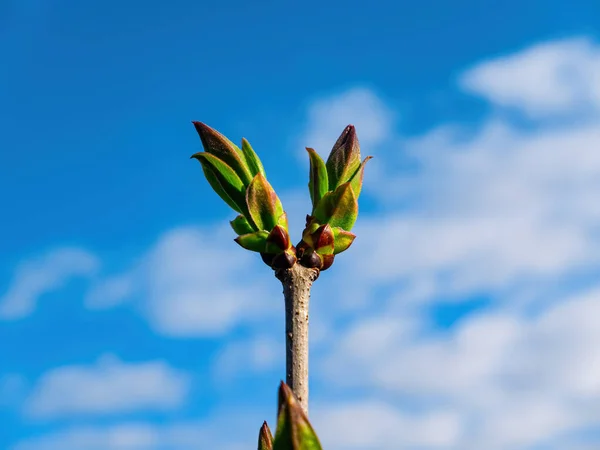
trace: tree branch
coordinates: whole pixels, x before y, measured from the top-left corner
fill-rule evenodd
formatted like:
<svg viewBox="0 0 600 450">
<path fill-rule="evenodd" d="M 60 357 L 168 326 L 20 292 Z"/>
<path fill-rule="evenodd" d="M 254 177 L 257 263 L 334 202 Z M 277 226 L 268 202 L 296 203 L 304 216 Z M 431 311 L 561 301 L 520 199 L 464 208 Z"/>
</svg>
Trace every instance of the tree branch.
<svg viewBox="0 0 600 450">
<path fill-rule="evenodd" d="M 282 283 L 285 302 L 286 332 L 286 382 L 297 398 L 304 412 L 308 415 L 308 396 L 309 392 L 308 379 L 308 348 L 309 308 L 310 290 L 313 283 L 319 276 L 319 270 L 306 268 L 299 264 L 295 264 L 291 269 L 280 269 L 275 272 L 276 276 Z"/>
</svg>

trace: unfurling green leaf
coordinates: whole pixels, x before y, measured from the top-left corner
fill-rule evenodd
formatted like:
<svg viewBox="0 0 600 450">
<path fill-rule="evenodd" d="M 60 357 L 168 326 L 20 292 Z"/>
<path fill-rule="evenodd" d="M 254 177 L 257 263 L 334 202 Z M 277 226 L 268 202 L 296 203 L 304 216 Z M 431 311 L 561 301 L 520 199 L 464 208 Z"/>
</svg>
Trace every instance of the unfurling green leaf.
<svg viewBox="0 0 600 450">
<path fill-rule="evenodd" d="M 313 215 L 318 223 L 327 223 L 330 216 L 330 212 L 333 207 L 332 201 L 333 197 L 333 192 L 327 192 L 315 207 L 313 210 Z"/>
<path fill-rule="evenodd" d="M 248 221 L 245 216 L 240 214 L 234 220 L 230 221 L 231 228 L 237 233 L 235 234 L 241 235 L 255 232 L 256 231 Z"/>
<path fill-rule="evenodd" d="M 334 249 L 333 254 L 338 254 L 348 249 L 353 242 L 356 237 L 354 234 L 339 227 L 333 227 L 334 243 Z"/>
<path fill-rule="evenodd" d="M 252 180 L 252 175 L 246 163 L 246 159 L 242 151 L 228 139 L 220 133 L 203 123 L 199 122 L 193 122 L 202 142 L 204 148 L 206 152 L 215 156 L 232 168 L 246 186 Z"/>
<path fill-rule="evenodd" d="M 281 202 L 273 189 L 264 176 L 259 172 L 253 179 L 246 191 L 246 202 L 248 210 L 252 220 L 259 229 L 269 231 L 277 224 L 277 221 L 284 212 Z"/>
<path fill-rule="evenodd" d="M 311 425 L 294 395 L 289 387 L 282 382 L 280 386 L 279 395 L 279 402 L 277 428 L 274 441 L 273 450 L 322 450 L 320 442 Z"/>
<path fill-rule="evenodd" d="M 202 166 L 206 178 L 213 189 L 228 205 L 238 212 L 242 213 L 246 210 L 245 193 L 245 188 L 242 181 L 232 168 L 220 159 L 213 155 L 205 152 L 193 154 L 192 157 L 198 159 Z"/>
<path fill-rule="evenodd" d="M 329 191 L 332 191 L 345 182 L 349 181 L 350 177 L 354 174 L 360 165 L 360 148 L 357 136 L 353 125 L 348 125 L 344 130 L 334 145 L 326 163 L 329 183 Z"/>
<path fill-rule="evenodd" d="M 364 170 L 366 163 L 373 157 L 368 155 L 363 161 L 360 166 L 352 176 L 350 180 L 350 183 L 355 195 L 356 199 L 358 200 L 361 191 L 363 180 L 364 174 Z"/>
<path fill-rule="evenodd" d="M 273 437 L 271 432 L 268 426 L 266 420 L 262 426 L 259 433 L 258 444 L 258 450 L 273 450 Z"/>
<path fill-rule="evenodd" d="M 358 204 L 350 183 L 348 182 L 339 186 L 335 191 L 327 193 L 319 203 L 315 211 L 315 218 L 321 223 L 328 223 L 333 227 L 340 227 L 347 231 L 351 230 L 357 218 L 358 212 Z"/>
<path fill-rule="evenodd" d="M 310 162 L 309 183 L 309 191 L 314 211 L 314 209 L 321 199 L 329 190 L 327 169 L 325 163 L 315 150 L 307 147 L 306 149 L 309 155 Z"/>
<path fill-rule="evenodd" d="M 289 229 L 288 226 L 288 222 L 287 213 L 285 212 L 283 212 L 279 217 L 277 221 L 277 225 L 281 226 L 283 228 L 287 231 Z"/>
<path fill-rule="evenodd" d="M 259 252 L 264 252 L 266 248 L 266 243 L 269 233 L 263 230 L 257 232 L 241 235 L 234 239 L 239 245 L 248 250 Z"/>
<path fill-rule="evenodd" d="M 244 138 L 242 138 L 242 145 L 241 149 L 250 172 L 252 177 L 253 177 L 260 172 L 266 178 L 266 174 L 263 166 L 258 156 L 253 149 L 248 141 Z"/>
</svg>

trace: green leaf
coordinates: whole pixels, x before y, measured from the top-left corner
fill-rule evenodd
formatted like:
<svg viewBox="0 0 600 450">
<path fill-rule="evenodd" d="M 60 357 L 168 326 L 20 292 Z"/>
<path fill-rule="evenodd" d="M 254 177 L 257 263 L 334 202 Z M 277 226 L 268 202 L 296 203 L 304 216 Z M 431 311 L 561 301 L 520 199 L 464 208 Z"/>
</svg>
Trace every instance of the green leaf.
<svg viewBox="0 0 600 450">
<path fill-rule="evenodd" d="M 358 204 L 350 183 L 348 182 L 341 185 L 333 192 L 327 193 L 317 206 L 314 214 L 320 223 L 328 223 L 333 227 L 340 227 L 347 231 L 351 230 L 358 216 Z"/>
<path fill-rule="evenodd" d="M 356 171 L 360 165 L 360 147 L 354 126 L 348 125 L 344 130 L 334 145 L 326 163 L 329 182 L 329 191 L 333 191 L 342 184 L 348 181 Z"/>
<path fill-rule="evenodd" d="M 322 450 L 319 440 L 311 425 L 290 388 L 282 382 L 280 387 L 279 396 L 279 410 L 278 415 L 277 428 L 274 441 L 273 450 Z"/>
<path fill-rule="evenodd" d="M 277 221 L 277 225 L 281 227 L 287 231 L 289 229 L 288 226 L 288 220 L 287 215 L 284 211 L 279 217 Z"/>
<path fill-rule="evenodd" d="M 213 155 L 205 152 L 193 154 L 191 158 L 196 158 L 201 164 L 206 178 L 213 189 L 228 205 L 238 212 L 242 213 L 246 210 L 245 197 L 245 188 L 243 183 L 234 170 L 221 160 Z"/>
<path fill-rule="evenodd" d="M 339 227 L 333 227 L 334 241 L 334 249 L 333 254 L 338 254 L 348 249 L 353 242 L 356 237 L 354 234 Z"/>
<path fill-rule="evenodd" d="M 313 210 L 313 215 L 316 222 L 320 224 L 327 223 L 330 216 L 330 212 L 333 207 L 332 202 L 333 196 L 333 192 L 327 192 L 319 202 Z"/>
<path fill-rule="evenodd" d="M 217 157 L 231 167 L 243 182 L 245 186 L 249 184 L 252 178 L 250 171 L 246 164 L 244 155 L 240 149 L 222 134 L 203 123 L 199 122 L 193 122 L 202 142 L 204 148 L 206 152 Z"/>
<path fill-rule="evenodd" d="M 273 450 L 273 437 L 269 428 L 266 421 L 265 421 L 262 426 L 259 433 L 258 444 L 258 450 Z"/>
<path fill-rule="evenodd" d="M 328 178 L 327 169 L 323 160 L 314 149 L 306 147 L 306 149 L 309 155 L 310 163 L 309 182 L 308 186 L 313 208 L 315 207 L 328 190 Z"/>
<path fill-rule="evenodd" d="M 260 172 L 266 178 L 266 174 L 264 168 L 258 156 L 254 151 L 249 142 L 244 138 L 242 138 L 242 152 L 245 158 L 246 163 L 248 168 L 249 168 L 250 172 L 253 177 Z"/>
<path fill-rule="evenodd" d="M 366 163 L 373 157 L 368 155 L 363 161 L 360 166 L 352 176 L 350 180 L 350 183 L 354 192 L 356 199 L 358 199 L 361 191 L 363 180 L 364 174 L 364 170 Z"/>
<path fill-rule="evenodd" d="M 245 216 L 240 214 L 234 220 L 230 221 L 231 228 L 237 233 L 235 234 L 241 235 L 255 232 L 256 231 L 248 221 Z"/>
<path fill-rule="evenodd" d="M 266 241 L 269 233 L 263 230 L 256 232 L 242 235 L 234 239 L 239 245 L 248 250 L 258 252 L 264 252 L 266 247 Z"/>
<path fill-rule="evenodd" d="M 264 176 L 259 172 L 253 179 L 246 191 L 246 202 L 248 210 L 252 220 L 259 229 L 269 231 L 276 225 L 278 220 L 284 211 L 281 203 L 275 192 Z"/>
<path fill-rule="evenodd" d="M 310 220 L 307 224 L 302 234 L 302 240 L 308 244 L 311 248 L 315 248 L 316 244 L 314 241 L 314 237 L 313 235 L 321 225 L 317 220 Z"/>
</svg>

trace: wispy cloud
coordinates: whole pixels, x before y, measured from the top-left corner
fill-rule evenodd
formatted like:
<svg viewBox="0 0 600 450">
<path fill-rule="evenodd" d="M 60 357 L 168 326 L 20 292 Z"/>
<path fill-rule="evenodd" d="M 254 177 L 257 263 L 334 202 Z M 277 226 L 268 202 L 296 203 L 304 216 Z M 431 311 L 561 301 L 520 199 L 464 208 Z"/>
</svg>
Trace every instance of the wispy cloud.
<svg viewBox="0 0 600 450">
<path fill-rule="evenodd" d="M 395 112 L 375 93 L 370 89 L 362 87 L 357 87 L 339 94 L 315 100 L 309 107 L 307 112 L 308 116 L 306 130 L 302 135 L 302 141 L 299 148 L 312 147 L 324 156 L 328 154 L 337 138 L 347 124 L 354 124 L 360 132 L 360 143 L 365 148 L 373 148 L 378 146 L 390 136 L 396 116 Z M 306 155 L 302 153 L 302 159 L 307 160 Z"/>
<path fill-rule="evenodd" d="M 25 261 L 16 268 L 13 279 L 6 292 L 0 299 L 0 320 L 10 320 L 19 319 L 27 316 L 33 312 L 40 297 L 47 293 L 57 290 L 67 284 L 72 278 L 80 276 L 89 277 L 96 273 L 99 266 L 99 262 L 96 256 L 83 249 L 73 248 L 59 248 L 37 258 Z"/>
<path fill-rule="evenodd" d="M 507 116 L 492 113 L 477 130 L 444 124 L 420 137 L 394 136 L 402 151 L 401 157 L 388 152 L 380 156 L 388 161 L 378 167 L 375 193 L 390 212 L 373 216 L 363 215 L 358 222 L 353 254 L 336 262 L 338 279 L 317 286 L 328 300 L 313 317 L 313 324 L 323 322 L 334 329 L 335 340 L 319 341 L 320 352 L 313 369 L 340 396 L 349 391 L 361 393 L 355 401 L 312 408 L 328 448 L 396 449 L 400 446 L 470 450 L 475 448 L 504 449 L 554 448 L 556 441 L 569 448 L 581 445 L 581 431 L 600 424 L 599 354 L 593 347 L 600 339 L 593 319 L 600 311 L 598 284 L 587 275 L 600 269 L 600 210 L 596 199 L 600 197 L 600 140 L 598 116 L 590 105 L 595 87 L 587 78 L 597 66 L 599 48 L 586 40 L 568 40 L 543 44 L 475 67 L 462 78 L 462 87 L 482 95 L 496 107 L 512 106 L 540 120 L 533 131 L 521 127 Z M 474 295 L 492 297 L 494 301 L 446 331 L 436 329 L 427 311 L 429 305 L 451 300 L 459 303 Z M 359 316 L 346 313 L 346 320 L 336 319 L 347 301 L 363 305 Z M 548 113 L 560 118 L 575 114 L 586 120 L 545 122 Z M 562 77 L 563 68 L 581 72 L 579 77 Z M 444 417 L 438 426 L 426 422 L 431 417 Z M 367 426 L 354 426 L 348 439 L 348 425 L 365 421 Z M 572 287 L 572 279 L 589 290 Z M 412 169 L 401 166 L 408 159 Z M 546 80 L 534 86 L 538 78 Z"/>
<path fill-rule="evenodd" d="M 460 80 L 461 86 L 468 91 L 487 98 L 495 105 L 502 107 L 510 107 L 523 112 L 533 118 L 541 118 L 553 115 L 565 115 L 571 113 L 585 113 L 591 108 L 597 111 L 600 107 L 600 48 L 587 38 L 576 38 L 544 43 L 526 49 L 518 53 L 496 58 L 479 64 L 463 74 Z"/>
<path fill-rule="evenodd" d="M 110 277 L 92 287 L 87 297 L 87 304 L 92 308 L 111 307 L 128 300 L 136 300 L 135 305 L 147 318 L 157 332 L 173 336 L 213 336 L 223 334 L 241 323 L 263 318 L 277 309 L 267 293 L 271 291 L 264 286 L 265 277 L 270 274 L 266 266 L 262 267 L 258 255 L 243 251 L 232 241 L 234 236 L 228 226 L 176 228 L 164 234 L 152 249 L 135 262 L 127 272 Z"/>
<path fill-rule="evenodd" d="M 397 112 L 373 91 L 359 88 L 318 100 L 307 110 L 307 128 L 303 140 L 325 153 L 346 123 L 355 123 L 363 147 L 379 153 L 381 162 L 366 177 L 367 193 L 386 206 L 384 214 L 362 214 L 356 229 L 358 237 L 350 253 L 342 255 L 314 286 L 312 305 L 313 346 L 312 373 L 322 400 L 313 404 L 311 415 L 326 448 L 384 450 L 410 448 L 451 450 L 588 449 L 582 430 L 594 429 L 600 421 L 600 354 L 594 346 L 600 339 L 596 319 L 600 313 L 600 287 L 592 276 L 600 267 L 600 153 L 599 119 L 594 108 L 596 86 L 586 77 L 597 69 L 599 49 L 590 40 L 578 39 L 546 43 L 475 65 L 460 77 L 460 87 L 489 101 L 493 111 L 476 130 L 466 124 L 443 124 L 421 136 L 401 136 L 392 128 Z M 241 324 L 256 325 L 279 310 L 279 289 L 268 270 L 249 272 L 260 260 L 232 245 L 228 228 L 188 227 L 167 232 L 125 272 L 106 278 L 90 290 L 87 301 L 90 308 L 112 307 L 130 300 L 157 332 L 173 336 L 225 336 Z M 17 450 L 101 448 L 193 448 L 203 437 L 200 424 L 152 426 L 144 423 L 109 427 L 75 428 L 20 443 Z M 273 350 L 276 336 L 262 327 L 257 338 L 246 341 L 235 338 L 217 356 L 214 375 L 235 383 L 236 370 L 267 371 L 280 362 Z M 449 301 L 460 303 L 475 295 L 494 300 L 444 330 L 436 327 L 428 308 Z M 58 405 L 37 416 L 59 415 L 80 407 L 60 404 L 62 384 L 41 379 L 37 387 L 49 386 L 47 395 Z M 509 106 L 535 120 L 534 129 L 526 129 L 499 111 Z M 161 407 L 147 399 L 144 408 Z M 586 120 L 565 120 L 574 114 Z"/>
<path fill-rule="evenodd" d="M 78 415 L 102 415 L 142 410 L 157 410 L 177 408 L 182 405 L 188 392 L 190 380 L 187 374 L 171 367 L 163 361 L 156 361 L 137 363 L 126 363 L 111 355 L 103 355 L 94 365 L 85 366 L 77 365 L 60 367 L 47 372 L 38 380 L 25 404 L 25 415 L 34 418 L 51 418 Z"/>
</svg>

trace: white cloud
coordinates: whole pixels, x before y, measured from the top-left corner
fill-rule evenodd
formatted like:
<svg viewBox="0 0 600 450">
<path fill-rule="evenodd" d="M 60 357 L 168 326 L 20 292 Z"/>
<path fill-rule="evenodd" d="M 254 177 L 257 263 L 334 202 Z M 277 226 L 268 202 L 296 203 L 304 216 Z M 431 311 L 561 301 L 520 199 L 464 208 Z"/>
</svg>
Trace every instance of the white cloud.
<svg viewBox="0 0 600 450">
<path fill-rule="evenodd" d="M 233 240 L 234 234 L 227 226 L 215 230 L 215 226 L 178 228 L 165 233 L 151 250 L 141 258 L 141 263 L 133 266 L 127 273 L 108 278 L 92 288 L 87 297 L 87 304 L 92 308 L 110 307 L 129 299 L 138 298 L 140 308 L 157 332 L 173 336 L 213 336 L 223 334 L 242 322 L 263 319 L 278 310 L 280 303 L 270 298 L 270 291 L 278 297 L 277 284 L 270 270 L 261 261 L 258 255 L 241 249 Z"/>
<path fill-rule="evenodd" d="M 312 147 L 325 158 L 326 158 L 340 134 L 348 124 L 352 124 L 356 127 L 361 147 L 365 154 L 371 154 L 373 148 L 378 146 L 390 137 L 395 116 L 391 109 L 373 92 L 366 88 L 354 88 L 340 94 L 317 100 L 311 104 L 308 110 L 308 116 L 307 131 L 302 136 L 301 148 Z M 306 154 L 302 154 L 302 160 L 308 161 Z"/>
<path fill-rule="evenodd" d="M 256 419 L 256 414 L 245 411 L 241 414 L 232 411 L 226 414 L 219 412 L 205 420 L 195 420 L 168 422 L 159 424 L 143 422 L 127 422 L 108 425 L 98 425 L 76 426 L 24 439 L 11 446 L 10 450 L 177 450 L 193 450 L 209 448 L 217 448 L 221 450 L 243 450 L 255 445 L 261 421 Z"/>
<path fill-rule="evenodd" d="M 240 369 L 243 368 L 243 373 L 247 374 L 251 372 L 261 372 L 270 370 L 277 367 L 284 368 L 285 361 L 283 357 L 285 349 L 283 338 L 283 326 L 279 327 L 275 326 L 276 329 L 281 328 L 281 341 L 266 335 L 261 335 L 227 343 L 220 351 L 217 355 L 213 363 L 212 368 L 215 378 L 221 382 L 231 382 L 232 378 L 242 375 Z"/>
<path fill-rule="evenodd" d="M 373 185 L 387 213 L 360 217 L 355 231 L 358 237 L 350 253 L 341 255 L 333 269 L 322 277 L 314 290 L 328 302 L 313 301 L 313 321 L 330 330 L 313 361 L 312 371 L 329 384 L 331 396 L 354 392 L 355 401 L 323 408 L 317 415 L 328 448 L 376 449 L 417 448 L 530 450 L 534 448 L 586 448 L 581 429 L 597 429 L 600 422 L 600 372 L 599 335 L 600 287 L 577 293 L 600 268 L 600 122 L 596 110 L 598 84 L 586 78 L 596 73 L 600 51 L 587 40 L 570 40 L 539 45 L 499 60 L 479 65 L 463 77 L 463 86 L 488 98 L 495 107 L 515 107 L 539 120 L 532 129 L 525 129 L 495 113 L 477 130 L 447 124 L 416 138 L 395 137 L 403 152 L 382 154 Z M 459 302 L 477 294 L 492 298 L 492 306 L 468 317 L 447 331 L 433 329 L 426 307 L 448 300 Z M 446 438 L 436 443 L 421 440 L 436 435 L 436 427 L 420 427 L 419 419 L 447 413 Z M 536 77 L 546 70 L 549 75 L 536 85 Z M 577 75 L 561 79 L 564 69 Z M 555 119 L 551 124 L 545 120 L 550 113 Z M 360 315 L 348 312 L 358 306 Z M 583 120 L 569 120 L 573 113 Z"/>
<path fill-rule="evenodd" d="M 479 64 L 462 75 L 460 83 L 463 88 L 486 98 L 498 106 L 515 108 L 524 112 L 533 118 L 544 117 L 556 114 L 563 115 L 569 113 L 584 111 L 589 108 L 600 109 L 600 48 L 588 39 L 580 38 L 545 43 L 534 46 L 518 53 L 493 59 Z"/>
<path fill-rule="evenodd" d="M 27 316 L 34 311 L 39 298 L 45 294 L 63 287 L 75 276 L 91 277 L 97 270 L 99 264 L 96 257 L 83 249 L 73 248 L 60 248 L 35 259 L 23 262 L 17 267 L 13 279 L 4 296 L 0 298 L 0 319 L 9 320 L 19 319 Z"/>
<path fill-rule="evenodd" d="M 419 405 L 424 415 L 439 413 L 440 405 L 457 416 L 449 438 L 440 443 L 444 448 L 469 449 L 522 449 L 553 441 L 568 433 L 600 423 L 600 333 L 596 320 L 600 312 L 600 288 L 577 297 L 565 299 L 532 319 L 526 318 L 512 310 L 497 312 L 491 311 L 472 316 L 447 333 L 427 334 L 398 331 L 386 324 L 407 321 L 419 322 L 419 318 L 386 312 L 380 316 L 380 327 L 374 319 L 369 324 L 358 321 L 343 333 L 339 333 L 335 345 L 313 367 L 332 384 L 345 391 L 369 392 L 387 401 L 386 406 L 372 407 L 372 401 L 357 401 L 354 409 L 364 412 L 351 415 L 337 426 L 324 419 L 321 428 L 339 448 L 346 448 L 343 423 L 353 423 L 363 417 L 370 422 L 380 415 L 398 425 L 389 425 L 389 430 L 400 428 L 405 416 L 414 418 L 414 413 L 404 409 L 405 401 Z M 393 449 L 400 442 L 409 448 L 424 435 L 434 432 L 435 427 L 422 432 L 411 425 L 389 445 L 367 445 L 378 426 L 358 428 L 353 424 L 357 442 L 365 441 L 356 448 Z M 325 407 L 321 414 L 325 417 L 332 417 Z"/>
<path fill-rule="evenodd" d="M 502 116 L 488 117 L 478 131 L 447 125 L 415 138 L 393 137 L 393 112 L 373 93 L 363 88 L 316 102 L 309 111 L 307 142 L 325 154 L 345 124 L 355 122 L 364 149 L 397 140 L 402 146 L 402 154 L 382 153 L 373 184 L 388 213 L 358 218 L 356 244 L 314 285 L 311 322 L 322 336 L 311 359 L 312 374 L 323 399 L 311 409 L 317 431 L 328 449 L 394 450 L 400 448 L 464 450 L 530 450 L 534 448 L 587 448 L 579 430 L 600 424 L 600 336 L 596 318 L 600 313 L 600 287 L 575 295 L 572 287 L 600 269 L 600 139 L 598 117 L 593 111 L 597 90 L 585 77 L 595 72 L 598 50 L 585 39 L 541 44 L 508 57 L 478 65 L 462 78 L 463 87 L 487 98 L 495 106 L 516 108 L 535 118 L 585 116 L 585 121 L 539 121 L 533 131 L 522 129 Z M 103 297 L 110 305 L 138 296 L 144 299 L 139 306 L 157 330 L 170 335 L 221 336 L 242 322 L 260 321 L 259 316 L 280 310 L 281 303 L 268 299 L 264 291 L 273 288 L 273 298 L 279 298 L 280 289 L 265 266 L 265 280 L 246 270 L 261 263 L 229 242 L 232 234 L 207 228 L 183 228 L 167 233 L 137 266 L 90 294 L 90 304 L 101 305 Z M 191 441 L 174 441 L 175 436 L 192 436 L 179 429 L 132 424 L 121 428 L 76 429 L 22 443 L 18 450 L 94 448 L 96 441 L 104 448 L 189 448 L 204 440 L 196 433 Z M 236 365 L 261 371 L 275 363 L 271 340 L 264 336 L 250 342 L 233 342 L 217 360 L 216 374 L 232 375 Z M 494 298 L 493 306 L 466 317 L 448 330 L 433 330 L 426 308 L 433 303 L 450 300 L 459 302 L 478 293 Z M 563 69 L 577 74 L 562 78 Z M 410 158 L 410 171 L 401 165 Z"/>
<path fill-rule="evenodd" d="M 182 405 L 188 392 L 190 380 L 186 374 L 169 366 L 164 361 L 157 361 L 138 363 L 125 363 L 110 355 L 104 355 L 92 366 L 65 366 L 51 370 L 43 375 L 37 382 L 25 404 L 25 413 L 32 418 L 49 418 L 87 414 L 106 414 L 128 412 L 138 410 L 157 410 L 177 408 Z"/>
<path fill-rule="evenodd" d="M 406 448 L 448 449 L 453 448 L 461 434 L 463 425 L 459 414 L 450 410 L 423 414 L 413 414 L 402 413 L 388 403 L 380 401 L 361 401 L 352 403 L 340 403 L 334 406 L 319 406 L 311 418 L 324 448 L 331 449 L 358 449 L 391 450 Z"/>
</svg>

